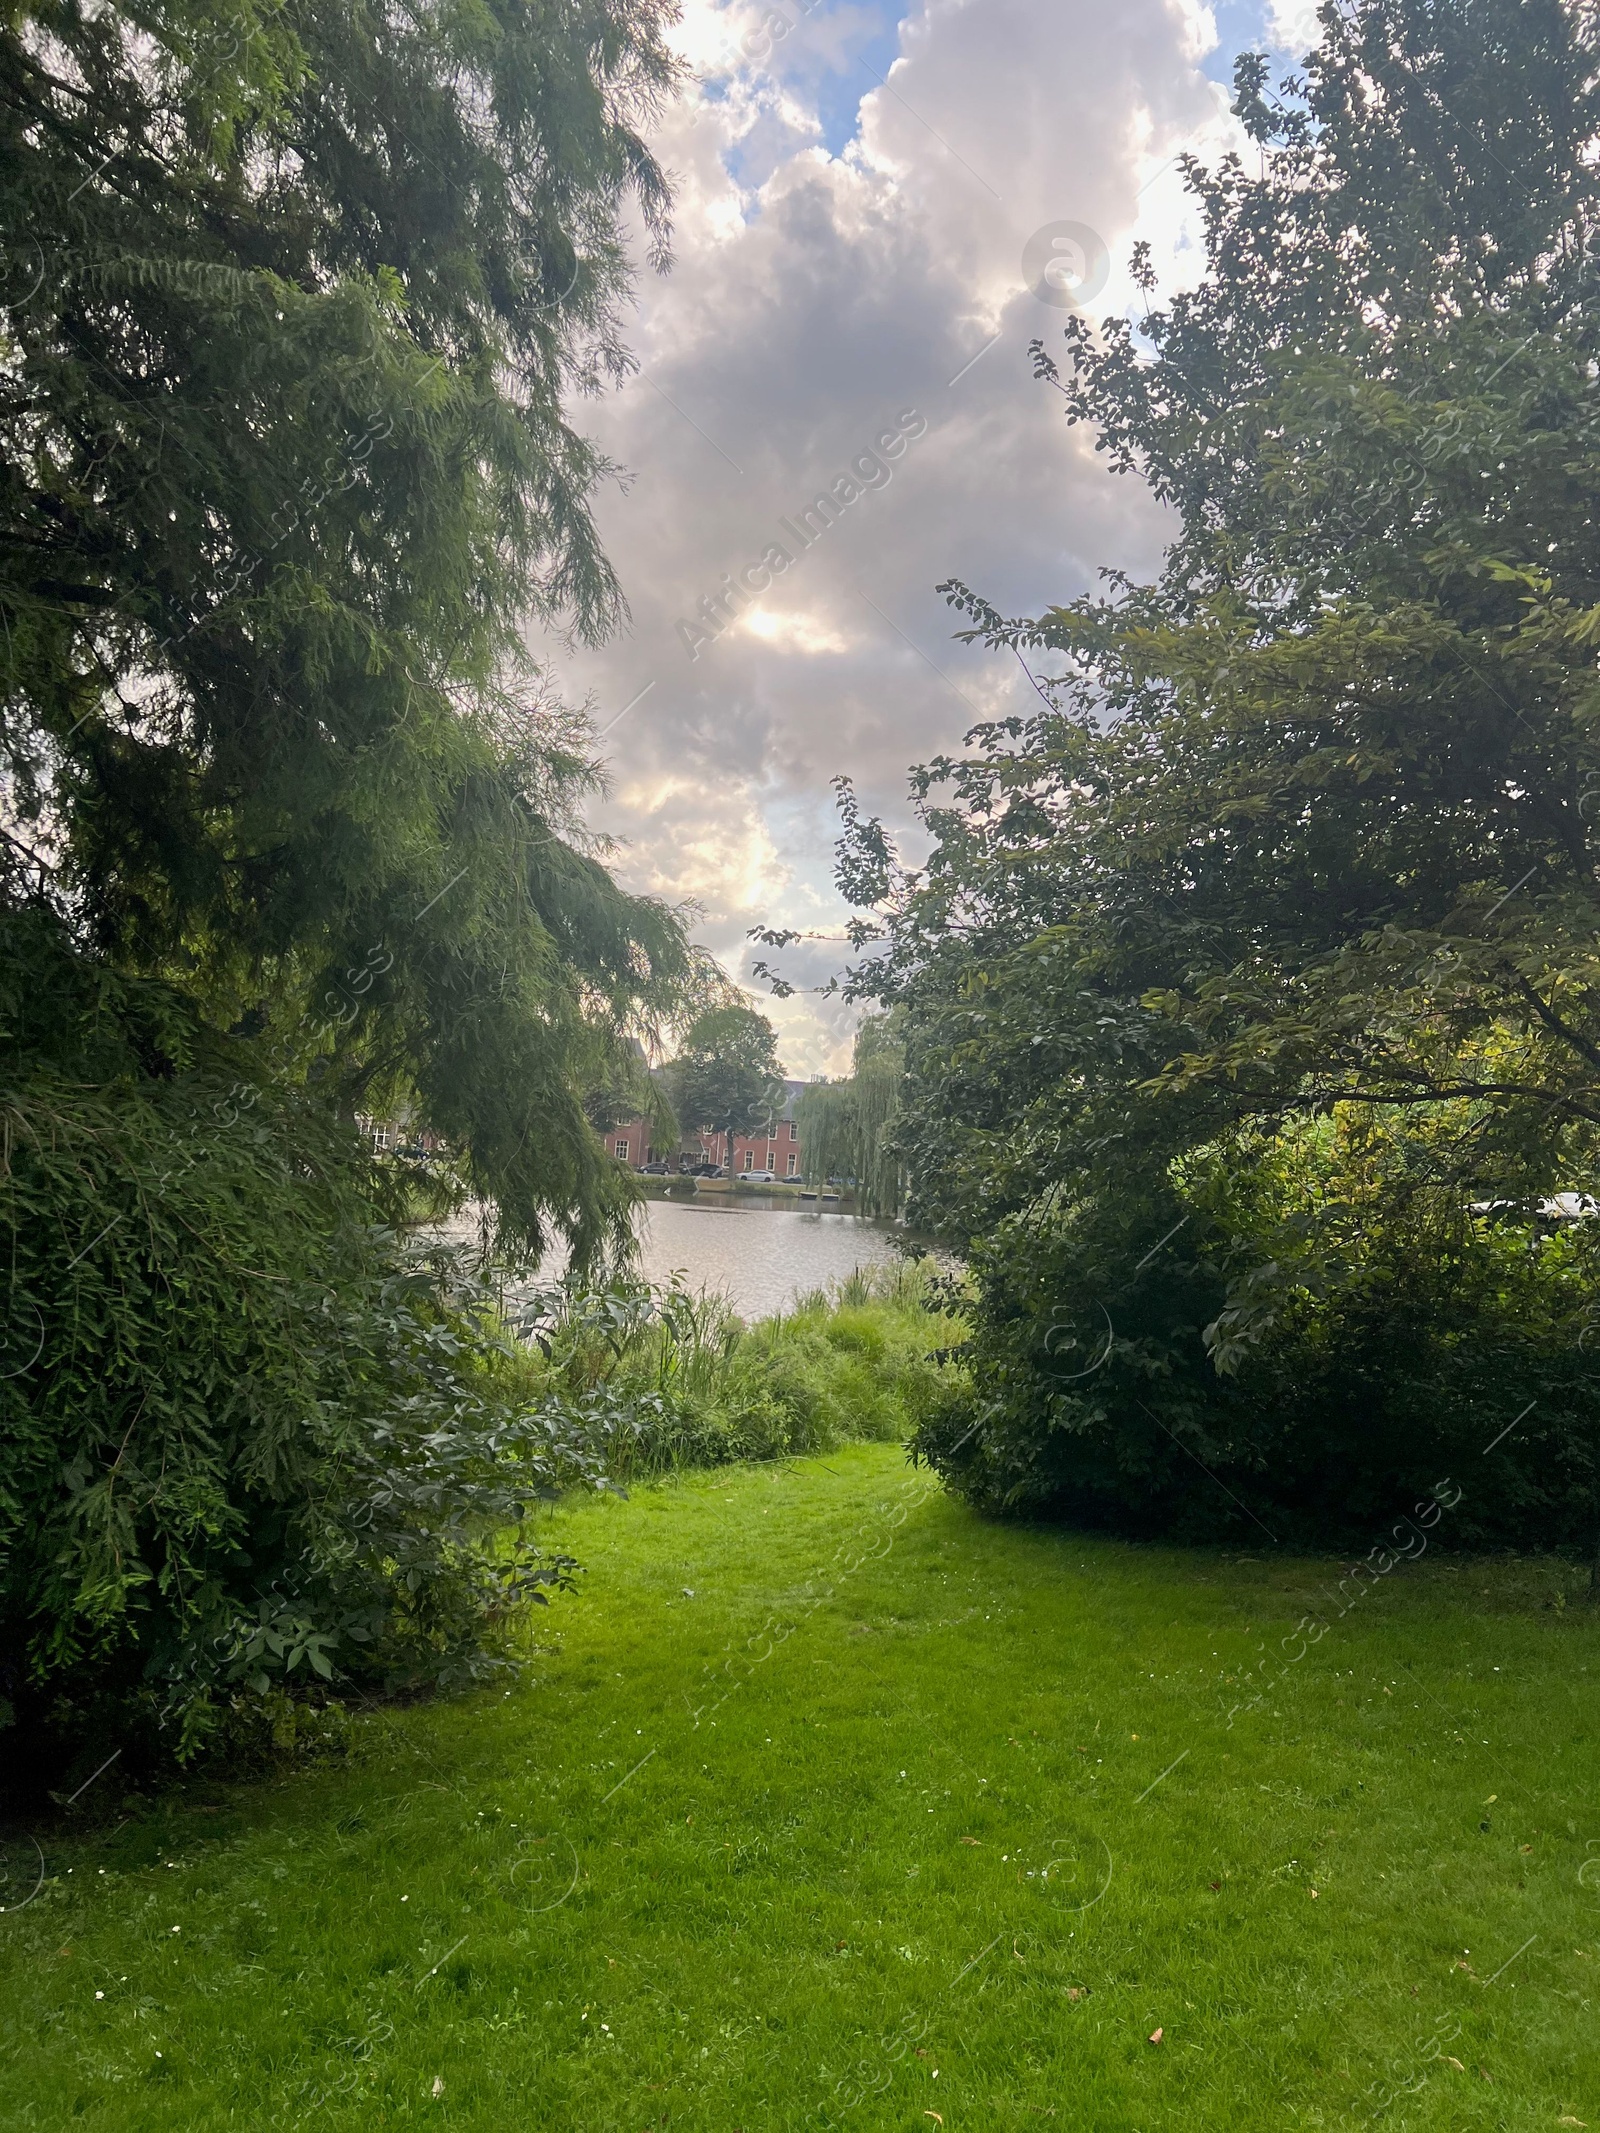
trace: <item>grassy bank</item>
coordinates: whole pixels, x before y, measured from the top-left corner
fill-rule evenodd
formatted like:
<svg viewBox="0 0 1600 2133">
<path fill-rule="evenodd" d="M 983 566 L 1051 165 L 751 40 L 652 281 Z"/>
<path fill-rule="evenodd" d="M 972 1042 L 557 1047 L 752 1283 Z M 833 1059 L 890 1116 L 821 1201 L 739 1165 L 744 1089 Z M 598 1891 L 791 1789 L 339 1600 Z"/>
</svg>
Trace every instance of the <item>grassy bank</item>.
<svg viewBox="0 0 1600 2133">
<path fill-rule="evenodd" d="M 361 1720 L 356 1764 L 261 1787 L 198 1792 L 96 1837 L 50 1842 L 38 1899 L 0 1918 L 1 2126 L 139 2128 L 528 2124 L 563 2129 L 878 2127 L 1251 2128 L 1382 2124 L 1444 2130 L 1600 2122 L 1600 2055 L 1591 2008 L 1600 1953 L 1596 1707 L 1600 1630 L 1560 1565 L 1422 1560 L 1394 1569 L 1311 1644 L 1294 1630 L 1342 1566 L 1242 1560 L 983 1525 L 878 1445 L 804 1462 L 689 1475 L 559 1515 L 561 1537 L 590 1569 L 541 1619 L 534 1673 L 520 1688 Z"/>
</svg>

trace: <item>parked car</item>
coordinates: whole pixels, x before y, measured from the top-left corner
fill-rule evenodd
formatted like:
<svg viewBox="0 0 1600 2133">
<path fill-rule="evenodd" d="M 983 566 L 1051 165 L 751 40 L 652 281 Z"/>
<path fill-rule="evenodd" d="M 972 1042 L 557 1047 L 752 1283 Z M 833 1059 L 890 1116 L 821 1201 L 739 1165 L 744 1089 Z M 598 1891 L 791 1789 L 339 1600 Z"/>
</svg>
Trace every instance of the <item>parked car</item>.
<svg viewBox="0 0 1600 2133">
<path fill-rule="evenodd" d="M 771 1170 L 747 1171 L 739 1173 L 741 1181 L 750 1184 L 770 1184 L 778 1181 L 777 1173 Z"/>
<path fill-rule="evenodd" d="M 701 1163 L 690 1167 L 686 1174 L 693 1177 L 717 1178 L 725 1175 L 723 1165 L 712 1163 Z"/>
<path fill-rule="evenodd" d="M 671 1167 L 666 1161 L 654 1161 L 640 1167 L 638 1174 L 650 1176 L 665 1176 L 671 1174 Z"/>
<path fill-rule="evenodd" d="M 1600 1202 L 1590 1195 L 1569 1190 L 1538 1199 L 1531 1209 L 1537 1224 L 1548 1226 L 1559 1225 L 1593 1218 L 1600 1214 Z M 1471 1212 L 1492 1218 L 1503 1217 L 1525 1221 L 1530 1210 L 1530 1202 L 1510 1199 L 1494 1199 L 1470 1203 Z"/>
</svg>

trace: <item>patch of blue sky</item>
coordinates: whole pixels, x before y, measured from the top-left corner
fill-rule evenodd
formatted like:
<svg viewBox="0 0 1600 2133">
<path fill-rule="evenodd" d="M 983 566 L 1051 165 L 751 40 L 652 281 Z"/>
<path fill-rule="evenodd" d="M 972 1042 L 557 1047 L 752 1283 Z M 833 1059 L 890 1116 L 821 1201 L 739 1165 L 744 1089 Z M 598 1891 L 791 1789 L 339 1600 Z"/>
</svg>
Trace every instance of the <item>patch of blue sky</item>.
<svg viewBox="0 0 1600 2133">
<path fill-rule="evenodd" d="M 1211 79 L 1231 88 L 1235 60 L 1242 51 L 1272 47 L 1267 9 L 1262 0 L 1213 0 L 1212 9 L 1220 41 L 1202 62 L 1202 71 Z"/>
<path fill-rule="evenodd" d="M 745 40 L 745 65 L 755 78 L 764 75 L 787 91 L 797 106 L 813 116 L 820 130 L 819 144 L 838 157 L 858 135 L 862 99 L 885 82 L 899 53 L 901 25 L 909 12 L 909 0 L 770 0 L 762 18 Z M 1211 0 L 1219 42 L 1200 64 L 1205 75 L 1231 88 L 1235 59 L 1243 50 L 1267 49 L 1285 63 L 1291 56 L 1274 43 L 1268 0 Z M 734 181 L 752 193 L 771 172 L 776 145 L 763 130 L 731 148 L 725 159 Z M 715 101 L 725 85 L 708 79 L 704 92 Z"/>
<path fill-rule="evenodd" d="M 909 10 L 895 0 L 881 0 L 881 4 L 864 6 L 846 0 L 828 11 L 854 22 L 840 43 L 841 66 L 824 71 L 817 84 L 817 107 L 829 153 L 839 155 L 858 132 L 860 101 L 886 78 L 900 50 L 900 24 Z"/>
<path fill-rule="evenodd" d="M 1265 0 L 1212 0 L 1212 10 L 1218 34 L 1218 44 L 1202 63 L 1202 71 L 1212 79 L 1231 88 L 1234 63 L 1240 53 L 1252 49 L 1267 50 L 1276 62 L 1273 80 L 1305 56 L 1298 42 L 1292 50 L 1279 41 L 1272 24 L 1272 12 Z M 1316 41 L 1314 34 L 1305 43 Z"/>
<path fill-rule="evenodd" d="M 883 82 L 899 53 L 900 26 L 908 11 L 907 0 L 810 0 L 769 0 L 760 20 L 744 40 L 744 65 L 755 79 L 764 75 L 789 93 L 797 104 L 814 115 L 820 129 L 820 142 L 831 155 L 841 155 L 858 134 L 861 100 Z M 716 95 L 716 87 L 708 81 L 707 94 Z"/>
</svg>

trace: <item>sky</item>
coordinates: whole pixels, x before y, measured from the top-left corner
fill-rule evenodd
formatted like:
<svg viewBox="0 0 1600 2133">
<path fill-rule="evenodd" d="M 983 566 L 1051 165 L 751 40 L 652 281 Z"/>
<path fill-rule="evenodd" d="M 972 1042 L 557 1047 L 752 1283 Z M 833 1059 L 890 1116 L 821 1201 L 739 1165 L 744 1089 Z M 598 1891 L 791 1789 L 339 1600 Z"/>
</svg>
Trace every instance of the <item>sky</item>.
<svg viewBox="0 0 1600 2133">
<path fill-rule="evenodd" d="M 847 1073 L 857 1010 L 815 989 L 845 966 L 844 905 L 831 881 L 838 774 L 918 855 L 906 789 L 909 766 L 958 747 L 969 726 L 1038 704 L 1020 662 L 952 642 L 959 619 L 935 588 L 958 578 L 1008 614 L 1032 613 L 1091 588 L 1104 566 L 1150 575 L 1162 554 L 1163 516 L 1135 479 L 1108 474 L 1089 433 L 1067 427 L 1059 395 L 1032 379 L 1030 341 L 1059 351 L 1066 317 L 1135 315 L 1126 266 L 1135 240 L 1148 239 L 1165 293 L 1199 278 L 1199 223 L 1173 160 L 1188 148 L 1211 162 L 1242 141 L 1226 106 L 1235 54 L 1263 47 L 1287 64 L 1313 40 L 1315 7 L 1293 0 L 812 0 L 686 0 L 676 35 L 690 78 L 651 143 L 675 182 L 673 265 L 663 277 L 642 269 L 627 337 L 639 367 L 623 387 L 573 410 L 619 471 L 597 497 L 598 522 L 630 607 L 630 624 L 598 651 L 540 648 L 566 695 L 590 703 L 610 790 L 590 811 L 626 887 L 697 906 L 693 932 L 745 984 L 753 955 L 767 955 L 802 990 L 764 1003 L 791 1076 Z M 755 925 L 826 935 L 773 957 L 746 939 Z"/>
</svg>

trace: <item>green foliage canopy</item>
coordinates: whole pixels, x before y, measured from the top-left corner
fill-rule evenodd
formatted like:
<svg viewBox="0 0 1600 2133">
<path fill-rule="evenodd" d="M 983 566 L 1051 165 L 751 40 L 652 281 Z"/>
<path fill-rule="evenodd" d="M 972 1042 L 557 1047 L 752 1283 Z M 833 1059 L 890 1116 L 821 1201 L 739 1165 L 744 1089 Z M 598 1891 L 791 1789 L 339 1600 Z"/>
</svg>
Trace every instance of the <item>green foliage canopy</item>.
<svg viewBox="0 0 1600 2133">
<path fill-rule="evenodd" d="M 994 1500 L 1071 1496 L 1133 1511 L 1208 1499 L 1228 1522 L 1227 1476 L 1287 1500 L 1310 1526 L 1430 1484 L 1427 1462 L 1492 1416 L 1442 1369 L 1415 1399 L 1377 1360 L 1408 1348 L 1372 1300 L 1414 1260 L 1410 1345 L 1443 1339 L 1507 1400 L 1522 1375 L 1561 1385 L 1548 1488 L 1526 1496 L 1498 1471 L 1488 1489 L 1510 1533 L 1567 1539 L 1590 1516 L 1596 1405 L 1582 1360 L 1584 1252 L 1535 1250 L 1542 1302 L 1512 1308 L 1493 1240 L 1464 1234 L 1466 1205 L 1593 1184 L 1600 1100 L 1600 888 L 1590 825 L 1600 793 L 1600 539 L 1596 535 L 1597 55 L 1591 10 L 1502 0 L 1367 0 L 1329 14 L 1305 75 L 1270 102 L 1258 60 L 1241 63 L 1238 108 L 1263 145 L 1261 171 L 1189 169 L 1207 221 L 1211 269 L 1199 289 L 1150 309 L 1140 328 L 1068 326 L 1066 371 L 1041 347 L 1037 369 L 1122 468 L 1141 472 L 1179 518 L 1165 573 L 1015 621 L 953 584 L 972 636 L 1031 661 L 1048 709 L 976 731 L 974 753 L 917 774 L 935 849 L 918 875 L 885 867 L 881 834 L 848 836 L 844 872 L 884 909 L 887 939 L 856 984 L 903 1010 L 910 1078 L 900 1137 L 914 1173 L 913 1217 L 976 1249 L 981 1298 L 973 1361 L 981 1419 L 957 1461 Z M 1362 1273 L 1351 1255 L 1348 1164 L 1321 1160 L 1313 1124 L 1393 1141 Z M 1288 1162 L 1321 1184 L 1216 1201 L 1195 1184 L 1208 1165 L 1270 1171 Z M 1329 1315 L 1301 1342 L 1301 1317 L 1320 1296 Z M 1346 1459 L 1311 1454 L 1319 1431 Z"/>
<path fill-rule="evenodd" d="M 786 1096 L 776 1049 L 776 1034 L 769 1019 L 744 1004 L 722 1004 L 707 1009 L 690 1024 L 666 1075 L 674 1108 L 683 1125 L 724 1133 L 730 1136 L 751 1133 L 774 1119 Z"/>
<path fill-rule="evenodd" d="M 859 1027 L 854 1042 L 851 1075 L 844 1081 L 809 1085 L 799 1100 L 797 1112 L 807 1183 L 821 1185 L 837 1179 L 853 1181 L 863 1214 L 897 1216 L 903 1200 L 903 1166 L 894 1142 L 904 1073 L 904 1054 L 891 1016 L 869 1016 Z"/>
<path fill-rule="evenodd" d="M 659 0 L 502 0 L 323 7 L 301 0 L 107 7 L 43 0 L 8 11 L 0 36 L 0 1228 L 7 1268 L 0 1384 L 0 1715 L 74 1739 L 134 1714 L 173 1741 L 211 1723 L 221 1699 L 315 1677 L 372 1682 L 460 1678 L 491 1662 L 498 1618 L 550 1568 L 501 1538 L 558 1478 L 586 1471 L 504 1389 L 495 1328 L 451 1276 L 413 1265 L 398 1235 L 418 1201 L 360 1149 L 353 1116 L 401 1104 L 451 1142 L 460 1185 L 494 1201 L 506 1243 L 535 1251 L 558 1229 L 580 1266 L 627 1242 L 633 1191 L 590 1127 L 584 1104 L 702 1001 L 712 980 L 675 910 L 620 892 L 578 811 L 597 780 L 586 723 L 550 699 L 526 650 L 530 630 L 601 636 L 622 614 L 589 507 L 606 468 L 567 410 L 627 368 L 617 322 L 631 285 L 622 220 L 637 212 L 660 259 L 668 192 L 641 131 L 676 80 Z"/>
<path fill-rule="evenodd" d="M 600 635 L 621 613 L 587 501 L 605 466 L 568 419 L 565 401 L 624 371 L 616 317 L 630 285 L 619 221 L 632 202 L 660 251 L 667 187 L 638 130 L 675 80 L 657 0 L 339 8 L 250 0 L 225 13 L 161 3 L 132 13 L 65 2 L 15 11 L 0 34 L 0 307 L 0 738 L 11 817 L 4 844 L 7 897 L 48 901 L 89 956 L 181 985 L 214 1024 L 274 1033 L 273 1071 L 295 1075 L 320 1053 L 347 1111 L 400 1080 L 460 1142 L 512 1235 L 537 1244 L 552 1216 L 585 1255 L 622 1222 L 627 1197 L 584 1126 L 581 1095 L 619 1047 L 676 1009 L 691 962 L 675 915 L 621 893 L 576 833 L 573 806 L 592 776 L 581 731 L 539 696 L 524 670 L 530 619 Z"/>
</svg>

